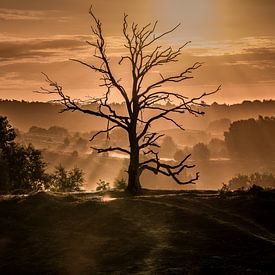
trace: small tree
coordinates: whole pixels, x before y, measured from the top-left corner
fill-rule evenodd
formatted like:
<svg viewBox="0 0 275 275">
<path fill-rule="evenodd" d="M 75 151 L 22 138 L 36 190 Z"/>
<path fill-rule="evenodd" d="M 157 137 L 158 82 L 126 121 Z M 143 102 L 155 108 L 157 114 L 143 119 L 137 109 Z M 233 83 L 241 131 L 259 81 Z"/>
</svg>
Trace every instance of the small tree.
<svg viewBox="0 0 275 275">
<path fill-rule="evenodd" d="M 51 191 L 62 192 L 66 192 L 81 191 L 81 189 L 83 185 L 84 180 L 83 176 L 83 172 L 79 168 L 75 168 L 71 170 L 67 171 L 65 169 L 63 166 L 60 165 L 56 167 L 54 172 L 51 176 L 51 182 L 49 188 Z"/>
<path fill-rule="evenodd" d="M 134 23 L 128 24 L 128 16 L 124 14 L 123 29 L 123 34 L 125 41 L 125 48 L 128 53 L 120 58 L 119 65 L 126 61 L 130 63 L 131 81 L 131 86 L 129 90 L 121 84 L 121 79 L 116 77 L 112 68 L 106 49 L 106 43 L 101 22 L 95 15 L 91 6 L 90 13 L 94 23 L 92 30 L 95 40 L 87 43 L 92 47 L 95 52 L 94 56 L 99 63 L 90 64 L 80 60 L 73 60 L 89 68 L 100 75 L 102 85 L 106 90 L 104 97 L 93 98 L 87 103 L 91 103 L 91 109 L 65 94 L 61 86 L 46 75 L 46 80 L 52 88 L 48 89 L 42 89 L 41 93 L 58 95 L 64 107 L 62 111 L 77 111 L 107 120 L 107 129 L 96 133 L 91 139 L 92 142 L 99 134 L 109 134 L 116 129 L 121 129 L 128 135 L 128 146 L 110 146 L 93 148 L 99 153 L 115 151 L 121 152 L 129 155 L 128 180 L 127 190 L 134 194 L 141 191 L 140 176 L 144 170 L 150 170 L 156 174 L 160 173 L 167 176 L 171 176 L 177 184 L 185 184 L 194 183 L 198 178 L 198 173 L 191 180 L 181 181 L 178 176 L 185 169 L 195 167 L 186 164 L 190 154 L 174 165 L 161 162 L 158 152 L 153 149 L 160 147 L 158 141 L 163 135 L 153 130 L 152 126 L 156 121 L 165 120 L 182 129 L 184 128 L 174 119 L 175 115 L 182 114 L 187 112 L 193 115 L 201 115 L 205 113 L 197 108 L 207 106 L 201 99 L 216 92 L 204 93 L 198 97 L 188 98 L 178 92 L 167 90 L 166 84 L 180 83 L 193 77 L 192 72 L 203 65 L 197 62 L 174 75 L 159 74 L 159 78 L 154 81 L 148 78 L 151 72 L 161 66 L 177 62 L 182 50 L 189 42 L 176 49 L 169 47 L 165 48 L 155 44 L 161 39 L 176 30 L 180 24 L 161 34 L 155 33 L 157 22 L 141 27 Z M 110 103 L 110 95 L 115 93 L 122 98 L 124 108 L 123 112 L 118 112 Z"/>
</svg>

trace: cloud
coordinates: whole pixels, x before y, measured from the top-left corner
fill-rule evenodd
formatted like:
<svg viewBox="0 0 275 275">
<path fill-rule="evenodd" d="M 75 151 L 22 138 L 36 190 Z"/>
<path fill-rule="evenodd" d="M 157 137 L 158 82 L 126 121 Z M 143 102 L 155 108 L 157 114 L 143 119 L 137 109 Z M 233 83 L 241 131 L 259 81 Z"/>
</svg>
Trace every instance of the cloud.
<svg viewBox="0 0 275 275">
<path fill-rule="evenodd" d="M 89 35 L 56 35 L 48 37 L 32 38 L 17 37 L 7 36 L 3 34 L 0 34 L 0 59 L 1 63 L 0 66 L 4 66 L 8 64 L 29 63 L 29 62 L 42 63 L 64 62 L 70 58 L 78 58 L 85 60 L 89 58 L 94 54 L 94 50 L 91 51 L 91 46 L 85 43 L 85 41 L 93 41 L 93 36 Z M 106 38 L 108 56 L 113 57 L 121 56 L 121 54 L 125 54 L 125 49 L 121 37 L 111 36 Z"/>
<path fill-rule="evenodd" d="M 11 37 L 7 37 L 3 35 L 0 35 L 0 56 L 1 66 L 14 63 L 37 62 L 44 62 L 48 63 L 67 60 L 68 58 L 72 56 L 72 52 L 76 52 L 81 53 L 85 52 L 87 47 L 84 42 L 89 36 L 73 35 L 62 35 L 49 37 L 39 38 L 29 38 Z"/>
<path fill-rule="evenodd" d="M 43 11 L 31 10 L 6 9 L 0 8 L 0 21 L 27 21 L 48 20 L 56 20 L 60 22 L 65 22 L 70 18 L 67 16 L 61 16 L 60 11 L 52 10 Z"/>
</svg>

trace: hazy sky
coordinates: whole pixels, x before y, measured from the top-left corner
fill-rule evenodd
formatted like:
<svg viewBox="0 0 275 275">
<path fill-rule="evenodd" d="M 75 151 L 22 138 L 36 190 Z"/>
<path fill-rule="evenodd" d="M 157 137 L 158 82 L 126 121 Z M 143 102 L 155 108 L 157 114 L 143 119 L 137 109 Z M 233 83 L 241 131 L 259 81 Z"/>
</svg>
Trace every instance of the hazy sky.
<svg viewBox="0 0 275 275">
<path fill-rule="evenodd" d="M 110 58 L 115 61 L 121 53 L 125 52 L 121 35 L 121 24 L 124 12 L 129 13 L 129 20 L 133 20 L 141 24 L 145 24 L 149 21 L 159 20 L 158 32 L 166 30 L 181 21 L 181 28 L 162 41 L 162 44 L 177 46 L 191 39 L 192 43 L 184 51 L 182 57 L 178 63 L 168 67 L 161 67 L 160 71 L 167 75 L 190 65 L 195 61 L 204 62 L 204 66 L 194 74 L 195 78 L 181 85 L 178 89 L 189 96 L 195 95 L 206 90 L 210 91 L 220 84 L 223 86 L 222 91 L 211 99 L 211 101 L 226 102 L 237 102 L 247 99 L 275 99 L 275 0 L 141 0 L 137 1 L 121 0 L 93 0 L 93 4 L 97 15 L 102 21 L 105 35 L 108 42 Z M 102 92 L 98 86 L 97 75 L 76 63 L 67 60 L 71 58 L 78 58 L 93 61 L 91 50 L 84 41 L 92 39 L 90 29 L 91 21 L 88 12 L 91 0 L 0 0 L 0 98 L 31 100 L 48 100 L 44 96 L 38 95 L 32 92 L 45 84 L 41 72 L 46 72 L 49 76 L 63 85 L 67 93 L 78 98 L 90 95 L 97 95 Z M 116 69 L 116 73 L 127 81 L 127 69 Z M 156 70 L 155 77 L 160 73 Z"/>
</svg>

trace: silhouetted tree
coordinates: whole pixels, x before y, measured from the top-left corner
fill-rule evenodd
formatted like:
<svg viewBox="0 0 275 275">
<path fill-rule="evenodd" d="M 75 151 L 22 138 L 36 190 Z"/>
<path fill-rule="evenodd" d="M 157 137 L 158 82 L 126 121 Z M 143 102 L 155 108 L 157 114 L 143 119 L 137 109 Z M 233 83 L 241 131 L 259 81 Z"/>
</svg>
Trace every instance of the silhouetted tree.
<svg viewBox="0 0 275 275">
<path fill-rule="evenodd" d="M 228 153 L 226 145 L 224 140 L 218 139 L 219 138 L 214 138 L 212 139 L 211 139 L 207 146 L 210 152 L 211 157 L 228 157 Z"/>
<path fill-rule="evenodd" d="M 19 189 L 26 191 L 37 190 L 43 188 L 46 183 L 47 179 L 47 175 L 45 173 L 45 164 L 42 158 L 41 152 L 37 150 L 30 145 L 25 147 L 14 142 L 16 136 L 15 131 L 9 123 L 6 117 L 0 117 L 0 186 L 1 190 L 5 191 L 9 191 Z"/>
<path fill-rule="evenodd" d="M 225 142 L 229 152 L 233 158 L 239 158 L 256 159 L 269 160 L 275 158 L 275 117 L 262 117 L 260 116 L 258 120 L 252 119 L 236 121 L 231 124 L 228 132 L 225 132 Z"/>
<path fill-rule="evenodd" d="M 106 49 L 106 43 L 102 28 L 102 23 L 95 15 L 91 7 L 90 14 L 94 22 L 92 29 L 95 41 L 87 42 L 94 50 L 94 56 L 101 64 L 92 64 L 79 60 L 72 59 L 99 74 L 106 92 L 103 97 L 93 98 L 88 102 L 95 108 L 87 108 L 81 101 L 72 99 L 64 93 L 62 87 L 57 82 L 53 81 L 46 75 L 46 80 L 51 87 L 50 89 L 42 88 L 41 93 L 54 94 L 58 95 L 64 107 L 62 111 L 78 111 L 107 120 L 107 129 L 97 132 L 91 139 L 93 141 L 99 134 L 109 134 L 117 128 L 123 129 L 128 137 L 128 146 L 107 146 L 103 148 L 94 148 L 99 153 L 118 151 L 129 155 L 128 180 L 127 190 L 134 194 L 141 191 L 140 176 L 145 169 L 150 170 L 156 174 L 160 173 L 167 176 L 171 176 L 178 184 L 185 184 L 194 183 L 198 178 L 198 173 L 191 180 L 181 181 L 178 176 L 185 169 L 195 167 L 185 164 L 190 154 L 177 164 L 162 163 L 155 148 L 159 147 L 158 141 L 163 135 L 152 130 L 152 123 L 161 120 L 167 120 L 182 130 L 184 128 L 171 116 L 188 112 L 193 115 L 201 115 L 205 113 L 197 108 L 206 106 L 202 99 L 218 90 L 192 98 L 188 98 L 180 93 L 173 91 L 165 91 L 164 86 L 168 84 L 178 83 L 193 78 L 192 72 L 203 65 L 198 62 L 174 75 L 159 74 L 159 79 L 154 81 L 147 78 L 151 71 L 155 70 L 160 66 L 176 62 L 181 54 L 183 49 L 189 42 L 176 49 L 169 47 L 165 48 L 155 44 L 162 38 L 176 30 L 180 24 L 163 33 L 155 33 L 157 22 L 141 27 L 136 23 L 129 24 L 127 15 L 124 15 L 123 30 L 123 35 L 125 39 L 125 47 L 128 54 L 122 56 L 118 64 L 128 61 L 131 68 L 131 87 L 129 91 L 121 84 L 121 79 L 115 77 Z M 119 112 L 110 105 L 110 95 L 117 92 L 124 102 L 124 112 Z"/>
<path fill-rule="evenodd" d="M 199 143 L 197 144 L 193 147 L 192 154 L 193 158 L 197 160 L 209 160 L 210 156 L 210 152 L 207 146 L 203 143 Z"/>
<path fill-rule="evenodd" d="M 7 117 L 3 116 L 0 116 L 0 150 L 2 151 L 6 149 L 10 144 L 14 143 L 14 138 L 15 140 L 16 134 L 14 128 L 10 125 L 8 120 Z"/>
<path fill-rule="evenodd" d="M 160 145 L 159 154 L 162 157 L 174 158 L 173 157 L 177 149 L 177 145 L 176 144 L 171 136 L 165 136 L 162 141 Z"/>
</svg>

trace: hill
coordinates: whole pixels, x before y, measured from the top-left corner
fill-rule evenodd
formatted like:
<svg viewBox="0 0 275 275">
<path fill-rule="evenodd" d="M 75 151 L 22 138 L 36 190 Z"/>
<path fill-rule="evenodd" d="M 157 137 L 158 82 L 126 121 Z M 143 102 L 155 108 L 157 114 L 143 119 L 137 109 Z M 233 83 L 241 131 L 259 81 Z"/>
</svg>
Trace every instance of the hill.
<svg viewBox="0 0 275 275">
<path fill-rule="evenodd" d="M 64 127 L 70 131 L 88 132 L 104 128 L 107 124 L 103 120 L 76 112 L 67 112 L 60 114 L 59 112 L 62 107 L 58 104 L 35 102 L 0 100 L 0 115 L 4 115 L 8 117 L 14 127 L 27 132 L 31 126 L 38 126 L 44 128 L 48 128 L 54 125 Z M 213 103 L 209 108 L 205 108 L 206 115 L 202 117 L 197 117 L 189 115 L 180 115 L 179 120 L 186 129 L 201 130 L 206 130 L 210 122 L 223 118 L 227 118 L 233 121 L 241 119 L 256 118 L 260 115 L 263 116 L 275 116 L 275 101 L 271 100 L 257 101 L 245 101 L 239 104 L 230 105 Z M 173 127 L 168 121 L 159 121 L 154 125 L 156 129 L 163 130 Z M 112 104 L 114 109 L 119 112 L 123 112 L 124 108 L 123 104 Z"/>
<path fill-rule="evenodd" d="M 124 197 L 119 194 L 110 194 L 116 198 L 99 197 L 94 194 L 63 195 L 42 193 L 33 194 L 27 197 L 1 197 L 0 206 L 0 254 L 0 274 L 107 274 L 111 273 L 122 274 L 192 274 L 196 273 L 213 274 L 247 274 L 256 273 L 275 274 L 275 227 L 274 218 L 275 200 L 274 193 L 253 194 L 223 198 L 212 192 L 183 192 L 171 193 L 156 191 L 147 191 L 144 195 L 134 198 Z"/>
</svg>

